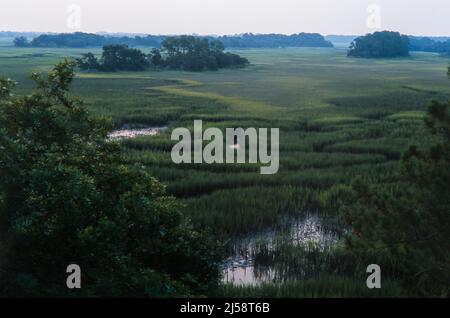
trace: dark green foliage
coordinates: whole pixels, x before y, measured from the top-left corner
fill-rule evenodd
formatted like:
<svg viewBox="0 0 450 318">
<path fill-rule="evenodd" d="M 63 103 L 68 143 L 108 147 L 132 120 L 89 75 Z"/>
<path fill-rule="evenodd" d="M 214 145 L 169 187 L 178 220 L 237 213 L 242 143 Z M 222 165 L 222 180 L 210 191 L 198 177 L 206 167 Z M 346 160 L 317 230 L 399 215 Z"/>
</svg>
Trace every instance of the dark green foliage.
<svg viewBox="0 0 450 318">
<path fill-rule="evenodd" d="M 90 53 L 83 54 L 82 57 L 77 59 L 77 63 L 79 68 L 82 70 L 95 70 L 100 69 L 100 65 L 97 58 L 96 58 L 94 54 L 89 52 Z"/>
<path fill-rule="evenodd" d="M 66 61 L 56 65 L 46 77 L 33 73 L 38 88 L 30 95 L 13 97 L 10 93 L 14 83 L 10 80 L 0 79 L 0 216 L 0 296 L 125 296 L 146 297 L 202 295 L 218 282 L 217 247 L 205 236 L 193 230 L 174 198 L 166 195 L 164 187 L 144 170 L 141 165 L 123 165 L 120 147 L 106 138 L 111 126 L 109 120 L 89 116 L 78 100 L 69 97 L 68 89 L 73 77 L 73 63 Z M 82 290 L 69 290 L 66 286 L 66 266 L 74 263 L 80 265 L 82 272 Z"/>
<path fill-rule="evenodd" d="M 109 45 L 103 47 L 103 51 L 102 56 L 100 62 L 100 70 L 105 71 L 111 72 L 118 71 L 141 71 L 146 69 L 150 65 L 145 54 L 139 50 L 130 48 L 126 45 Z"/>
<path fill-rule="evenodd" d="M 109 45 L 103 47 L 103 52 L 100 61 L 91 53 L 85 53 L 82 57 L 77 59 L 77 64 L 81 70 L 96 70 L 108 72 L 125 71 L 142 71 L 149 67 L 149 62 L 146 55 L 141 50 L 130 48 L 126 45 Z"/>
<path fill-rule="evenodd" d="M 15 38 L 13 42 L 16 47 L 26 47 L 30 46 L 30 43 L 29 43 L 27 38 L 23 36 L 22 36 Z"/>
<path fill-rule="evenodd" d="M 148 35 L 143 37 L 139 36 L 132 37 L 128 36 L 106 36 L 95 34 L 77 32 L 73 33 L 49 34 L 43 34 L 38 36 L 31 41 L 30 46 L 35 47 L 67 47 L 72 48 L 102 46 L 116 44 L 123 44 L 131 46 L 141 46 L 160 47 L 161 43 L 167 38 L 166 36 L 152 35 Z M 267 48 L 290 47 L 333 47 L 332 43 L 327 41 L 319 34 L 314 34 L 302 33 L 289 35 L 275 34 L 254 34 L 248 33 L 243 35 L 212 37 L 201 37 L 212 41 L 219 40 L 228 48 Z"/>
<path fill-rule="evenodd" d="M 149 36 L 143 37 L 137 36 L 133 38 L 124 36 L 121 37 L 117 36 L 106 36 L 95 34 L 79 32 L 73 33 L 49 34 L 39 35 L 30 42 L 30 46 L 35 47 L 62 47 L 75 48 L 90 47 L 112 45 L 123 44 L 137 46 L 151 46 L 158 47 L 164 38 L 163 36 Z"/>
<path fill-rule="evenodd" d="M 408 37 L 397 32 L 382 31 L 356 38 L 352 43 L 348 52 L 348 56 L 366 58 L 384 58 L 403 57 L 409 55 L 409 41 Z"/>
<path fill-rule="evenodd" d="M 382 289 L 369 290 L 360 280 L 334 275 L 336 276 L 323 276 L 311 279 L 274 283 L 265 283 L 261 285 L 253 286 L 238 286 L 230 284 L 225 285 L 221 288 L 219 296 L 227 298 L 356 298 L 360 297 L 369 298 L 386 298 L 397 297 L 402 292 L 397 284 L 390 282 L 385 282 Z"/>
<path fill-rule="evenodd" d="M 80 69 L 85 70 L 90 70 L 94 69 L 107 72 L 124 71 L 142 71 L 151 66 L 154 68 L 162 68 L 179 69 L 189 71 L 217 70 L 221 68 L 242 67 L 250 63 L 248 60 L 235 54 L 228 52 L 224 53 L 224 47 L 221 42 L 216 40 L 211 42 L 207 39 L 190 36 L 183 36 L 179 37 L 168 37 L 162 43 L 162 50 L 154 49 L 147 55 L 137 49 L 128 48 L 126 45 L 110 45 L 103 47 L 103 53 L 99 62 L 92 53 L 83 54 L 82 58 L 77 59 Z"/>
<path fill-rule="evenodd" d="M 332 42 L 326 41 L 322 35 L 314 33 L 302 33 L 289 35 L 275 34 L 257 34 L 247 33 L 239 36 L 227 36 L 219 37 L 219 40 L 222 41 L 227 48 L 233 47 L 234 48 L 268 48 L 291 47 L 333 47 Z"/>
<path fill-rule="evenodd" d="M 450 40 L 442 41 L 437 41 L 427 37 L 417 37 L 409 36 L 410 46 L 410 51 L 417 51 L 432 52 L 439 53 L 443 55 L 450 55 Z"/>
<path fill-rule="evenodd" d="M 30 46 L 35 47 L 79 47 L 100 46 L 104 45 L 103 41 L 103 37 L 101 35 L 85 33 L 76 32 L 71 34 L 66 33 L 58 34 L 43 34 L 35 38 L 31 41 Z"/>
<path fill-rule="evenodd" d="M 224 53 L 224 44 L 217 40 L 211 41 L 205 38 L 199 38 L 192 36 L 182 36 L 178 37 L 167 37 L 162 43 L 161 53 L 165 58 L 158 64 L 152 65 L 156 67 L 164 66 L 173 69 L 180 69 L 190 71 L 217 70 L 221 68 L 238 67 L 242 67 L 249 63 L 247 59 L 231 53 Z M 156 51 L 154 50 L 152 56 L 155 56 Z"/>
<path fill-rule="evenodd" d="M 345 218 L 352 231 L 347 240 L 347 245 L 350 250 L 354 249 L 364 254 L 370 251 L 375 251 L 381 255 L 388 255 L 398 270 L 402 273 L 401 280 L 406 288 L 414 295 L 449 297 L 448 283 L 450 279 L 450 119 L 449 112 L 450 102 L 444 103 L 433 101 L 430 106 L 426 124 L 435 138 L 433 144 L 426 150 L 420 150 L 415 146 L 410 147 L 403 157 L 401 178 L 393 185 L 380 187 L 359 182 L 355 186 L 357 202 L 344 209 Z"/>
<path fill-rule="evenodd" d="M 160 50 L 156 49 L 152 49 L 148 56 L 149 61 L 151 65 L 156 66 L 162 66 L 164 63 L 163 58 L 161 54 Z"/>
<path fill-rule="evenodd" d="M 431 142 L 423 121 L 429 99 L 447 100 L 450 96 L 443 70 L 447 68 L 449 63 L 433 54 L 416 54 L 413 59 L 372 60 L 368 59 L 348 59 L 341 50 L 315 49 L 273 49 L 269 50 L 243 50 L 238 52 L 256 63 L 257 67 L 215 73 L 211 72 L 197 73 L 162 71 L 155 73 L 110 73 L 78 74 L 72 90 L 83 97 L 90 112 L 113 117 L 115 127 L 140 125 L 160 127 L 169 126 L 168 130 L 159 136 L 133 138 L 120 142 L 126 153 L 124 164 L 145 166 L 147 171 L 168 186 L 166 191 L 179 197 L 187 206 L 187 212 L 196 226 L 214 230 L 214 234 L 227 240 L 266 232 L 308 212 L 317 210 L 324 225 L 339 227 L 337 212 L 342 203 L 353 197 L 348 189 L 354 177 L 361 176 L 365 182 L 377 187 L 389 187 L 397 181 L 398 160 L 412 142 L 422 149 Z M 285 265 L 300 272 L 304 264 L 311 274 L 316 265 L 323 269 L 310 279 L 299 278 L 297 282 L 269 283 L 259 287 L 225 287 L 227 296 L 314 296 L 393 297 L 406 295 L 398 287 L 405 275 L 392 271 L 389 257 L 379 258 L 376 254 L 348 256 L 304 251 L 295 247 L 275 249 L 273 267 L 283 269 Z M 191 127 L 194 119 L 204 119 L 205 125 L 219 127 L 280 127 L 280 172 L 273 176 L 260 176 L 256 165 L 174 165 L 169 154 L 174 143 L 169 139 L 173 127 Z M 25 78 L 30 69 L 46 69 L 60 57 L 79 54 L 79 50 L 58 49 L 46 50 L 42 56 L 30 58 L 30 49 L 17 49 L 11 54 L 8 48 L 1 56 L 13 55 L 17 57 L 0 59 L 0 70 L 21 82 L 15 93 L 29 92 L 32 84 Z M 366 285 L 366 265 L 379 262 L 382 266 L 382 290 L 369 290 Z M 266 113 L 264 109 L 247 110 L 249 100 L 270 104 L 276 111 Z M 164 91 L 160 87 L 170 87 L 175 89 Z"/>
</svg>

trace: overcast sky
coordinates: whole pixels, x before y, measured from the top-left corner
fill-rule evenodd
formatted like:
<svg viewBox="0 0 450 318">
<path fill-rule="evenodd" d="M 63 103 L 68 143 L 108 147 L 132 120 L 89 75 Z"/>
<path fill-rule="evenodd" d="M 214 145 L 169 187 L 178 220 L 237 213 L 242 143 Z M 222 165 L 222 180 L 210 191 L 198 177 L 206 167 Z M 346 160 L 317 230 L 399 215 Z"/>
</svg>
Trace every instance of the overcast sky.
<svg viewBox="0 0 450 318">
<path fill-rule="evenodd" d="M 318 32 L 324 34 L 363 34 L 374 31 L 377 25 L 384 30 L 395 30 L 406 34 L 423 35 L 450 35 L 450 0 L 125 0 L 0 0 L 0 30 L 20 31 L 69 32 L 77 31 L 92 32 L 99 31 L 162 34 L 235 34 L 247 32 L 260 33 L 279 33 Z M 75 3 L 81 10 L 79 24 L 77 17 L 76 8 L 68 13 L 68 6 Z M 376 4 L 381 10 L 379 17 L 375 11 L 367 12 L 369 4 Z"/>
</svg>

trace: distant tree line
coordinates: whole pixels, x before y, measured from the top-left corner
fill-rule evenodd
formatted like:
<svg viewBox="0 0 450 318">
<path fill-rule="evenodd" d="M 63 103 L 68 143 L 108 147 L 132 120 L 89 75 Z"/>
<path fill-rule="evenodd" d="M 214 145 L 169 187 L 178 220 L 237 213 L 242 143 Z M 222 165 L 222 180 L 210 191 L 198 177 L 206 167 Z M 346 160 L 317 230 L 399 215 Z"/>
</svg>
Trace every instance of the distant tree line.
<svg viewBox="0 0 450 318">
<path fill-rule="evenodd" d="M 409 39 L 408 37 L 397 32 L 384 31 L 380 32 L 377 32 L 356 38 L 351 44 L 348 52 L 348 56 L 366 58 L 388 58 L 409 56 Z"/>
<path fill-rule="evenodd" d="M 30 41 L 29 41 L 23 36 L 18 37 L 14 40 L 14 44 L 19 47 L 66 47 L 73 48 L 94 47 L 118 44 L 125 44 L 131 46 L 144 46 L 159 47 L 161 42 L 164 40 L 165 36 L 147 36 L 143 37 L 139 36 L 134 37 L 122 36 L 106 36 L 95 34 L 77 32 L 73 33 L 49 34 L 42 34 Z"/>
<path fill-rule="evenodd" d="M 333 47 L 333 44 L 325 39 L 322 35 L 315 33 L 302 33 L 289 35 L 275 34 L 257 34 L 247 33 L 239 36 L 223 36 L 218 38 L 224 43 L 225 47 L 242 48 L 267 48 L 290 47 Z"/>
<path fill-rule="evenodd" d="M 428 37 L 418 37 L 402 35 L 396 32 L 382 31 L 355 38 L 351 44 L 348 54 L 350 56 L 368 58 L 383 58 L 408 56 L 410 51 L 434 52 L 446 56 L 450 56 L 450 39 L 444 38 L 438 38 L 432 39 Z"/>
<path fill-rule="evenodd" d="M 218 40 L 211 41 L 206 38 L 200 38 L 192 36 L 182 36 L 178 37 L 169 37 L 164 40 L 161 45 L 161 49 L 154 48 L 148 55 L 138 49 L 130 48 L 126 45 L 108 45 L 103 47 L 103 52 L 100 60 L 92 53 L 83 54 L 81 58 L 77 59 L 77 63 L 80 69 L 85 70 L 96 70 L 109 72 L 122 71 L 142 71 L 148 68 L 166 68 L 178 70 L 194 71 L 217 70 L 222 68 L 243 67 L 250 63 L 247 59 L 235 54 L 228 52 L 224 52 L 224 46 L 222 42 Z"/>
<path fill-rule="evenodd" d="M 416 51 L 433 52 L 448 56 L 450 56 L 450 40 L 441 41 L 437 41 L 427 37 L 415 37 L 409 36 L 410 44 L 410 51 Z"/>
<path fill-rule="evenodd" d="M 147 46 L 160 48 L 163 41 L 168 37 L 155 35 L 139 36 L 132 37 L 128 36 L 108 36 L 78 32 L 73 33 L 51 34 L 43 34 L 36 37 L 30 41 L 24 36 L 18 36 L 14 42 L 16 46 L 23 47 L 69 47 L 73 48 L 103 46 L 117 44 L 124 44 L 130 46 Z M 254 34 L 248 33 L 244 35 L 212 37 L 202 37 L 211 41 L 218 40 L 222 42 L 226 48 L 264 48 L 287 47 L 333 47 L 332 43 L 325 40 L 323 36 L 319 34 L 314 34 L 302 33 L 290 35 L 272 34 Z"/>
<path fill-rule="evenodd" d="M 118 36 L 94 34 L 80 32 L 55 34 L 20 33 L 14 32 L 0 32 L 3 35 L 16 36 L 14 40 L 14 45 L 18 47 L 67 47 L 72 48 L 95 47 L 124 44 L 130 46 L 144 46 L 160 48 L 163 41 L 168 37 L 159 35 L 135 36 Z M 316 33 L 301 33 L 289 35 L 275 34 L 258 34 L 246 33 L 241 35 L 213 37 L 212 36 L 202 37 L 212 41 L 218 40 L 222 42 L 225 48 L 268 48 L 291 47 L 334 47 L 330 40 L 341 41 L 344 39 L 347 41 L 361 39 L 366 37 L 338 36 L 329 36 L 325 38 L 321 35 Z M 450 55 L 450 39 L 446 38 L 435 38 L 408 36 L 409 40 L 409 51 L 414 51 L 435 52 L 444 55 Z M 28 38 L 35 36 L 31 41 Z M 364 42 L 358 44 L 364 46 Z"/>
<path fill-rule="evenodd" d="M 23 36 L 27 37 L 32 38 L 36 37 L 44 33 L 40 32 L 26 32 L 8 31 L 0 31 L 0 37 L 14 38 L 17 37 Z"/>
</svg>

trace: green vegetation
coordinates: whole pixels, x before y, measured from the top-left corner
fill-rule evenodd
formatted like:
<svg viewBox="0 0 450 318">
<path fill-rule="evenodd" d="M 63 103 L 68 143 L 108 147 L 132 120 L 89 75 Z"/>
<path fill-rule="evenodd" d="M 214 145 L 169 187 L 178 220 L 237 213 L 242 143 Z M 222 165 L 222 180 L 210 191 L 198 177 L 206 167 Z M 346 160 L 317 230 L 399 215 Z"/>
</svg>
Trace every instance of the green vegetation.
<svg viewBox="0 0 450 318">
<path fill-rule="evenodd" d="M 436 140 L 423 123 L 429 100 L 435 99 L 442 102 L 450 98 L 449 84 L 445 72 L 449 61 L 434 54 L 412 53 L 410 57 L 386 60 L 376 59 L 348 59 L 344 50 L 287 48 L 233 51 L 251 61 L 249 67 L 198 73 L 170 70 L 110 73 L 81 72 L 75 76 L 72 93 L 82 97 L 91 115 L 112 116 L 114 126 L 168 126 L 168 130 L 157 136 L 122 140 L 123 164 L 131 170 L 137 166 L 167 185 L 168 194 L 175 195 L 184 206 L 183 213 L 191 219 L 196 230 L 212 231 L 219 240 L 230 245 L 237 239 L 273 228 L 283 227 L 287 220 L 299 218 L 310 212 L 317 212 L 326 227 L 338 233 L 347 227 L 339 212 L 356 195 L 352 186 L 358 180 L 378 189 L 395 189 L 402 177 L 399 160 L 411 144 L 417 145 L 418 152 L 425 153 Z M 384 253 L 344 253 L 341 245 L 321 251 L 280 242 L 272 252 L 262 247 L 257 251 L 258 264 L 284 269 L 287 265 L 291 273 L 289 281 L 268 282 L 260 286 L 242 287 L 225 285 L 209 295 L 272 297 L 324 296 L 329 297 L 359 296 L 378 297 L 415 296 L 422 295 L 422 287 L 405 283 L 406 272 L 398 270 L 394 259 Z M 170 133 L 173 128 L 183 126 L 192 128 L 193 119 L 203 119 L 205 127 L 280 127 L 280 172 L 272 176 L 259 176 L 257 165 L 174 165 L 170 158 L 171 146 Z M 30 93 L 33 84 L 26 77 L 30 70 L 45 71 L 63 57 L 79 58 L 86 50 L 64 49 L 0 48 L 0 72 L 19 81 L 16 94 Z M 368 290 L 365 285 L 367 264 L 382 263 L 382 290 Z M 432 295 L 441 293 L 437 285 L 428 289 Z M 448 199 L 448 183 L 442 189 Z M 100 50 L 91 50 L 95 56 L 101 54 Z"/>
<path fill-rule="evenodd" d="M 151 35 L 143 37 L 139 36 L 132 37 L 122 36 L 106 36 L 97 34 L 78 32 L 72 33 L 48 34 L 42 34 L 35 37 L 27 44 L 27 46 L 36 47 L 62 47 L 71 48 L 100 47 L 110 45 L 119 45 L 142 46 L 158 47 L 165 37 L 163 36 L 151 36 Z M 20 44 L 15 41 L 14 45 Z"/>
<path fill-rule="evenodd" d="M 29 47 L 54 48 L 54 47 L 71 48 L 100 47 L 110 45 L 118 45 L 139 46 L 160 48 L 162 42 L 168 37 L 158 35 L 136 36 L 117 36 L 103 35 L 79 32 L 55 34 L 41 34 L 22 32 L 0 32 L 0 37 L 7 37 L 11 39 L 14 46 L 19 47 Z M 351 42 L 355 40 L 355 36 L 332 36 L 323 37 L 322 35 L 313 33 L 302 33 L 289 35 L 275 34 L 257 34 L 247 33 L 240 35 L 228 35 L 215 37 L 211 36 L 201 38 L 213 41 L 218 40 L 222 42 L 225 48 L 275 48 L 298 47 L 333 47 L 332 41 L 347 48 Z M 450 42 L 449 38 L 408 36 L 409 42 L 409 51 L 415 51 L 432 52 L 439 53 L 443 55 L 450 55 Z M 31 37 L 31 41 L 27 40 Z"/>
<path fill-rule="evenodd" d="M 335 298 L 371 298 L 380 297 L 385 298 L 401 296 L 401 288 L 393 282 L 385 282 L 382 289 L 374 291 L 368 289 L 365 284 L 364 280 L 360 281 L 336 276 L 329 276 L 297 281 L 293 281 L 278 283 L 269 283 L 258 286 L 236 286 L 229 284 L 222 287 L 219 294 L 224 297 L 229 297 L 233 298 L 237 297 L 246 298 Z"/>
<path fill-rule="evenodd" d="M 30 46 L 30 45 L 27 38 L 23 36 L 21 36 L 16 38 L 15 38 L 13 42 L 16 47 L 26 47 Z"/>
<path fill-rule="evenodd" d="M 397 32 L 382 31 L 384 32 L 377 32 L 356 38 L 351 44 L 347 56 L 365 58 L 384 58 L 403 57 L 409 55 L 409 38 Z"/>
<path fill-rule="evenodd" d="M 109 72 L 122 71 L 142 71 L 149 67 L 158 68 L 168 68 L 177 70 L 196 71 L 200 71 L 209 70 L 216 71 L 221 68 L 242 67 L 250 63 L 248 60 L 230 52 L 225 53 L 223 44 L 219 40 L 211 41 L 191 36 L 182 36 L 180 37 L 169 37 L 162 41 L 162 50 L 153 49 L 148 56 L 139 50 L 129 48 L 125 45 L 114 45 L 104 46 L 101 58 L 99 62 L 93 53 L 85 53 L 82 57 L 77 59 L 78 65 L 81 70 L 96 70 Z"/>
<path fill-rule="evenodd" d="M 2 177 L 0 183 L 0 293 L 1 297 L 46 296 L 114 296 L 163 297 L 204 295 L 218 283 L 218 249 L 208 238 L 193 230 L 173 198 L 166 194 L 163 186 L 140 166 L 124 165 L 119 145 L 106 139 L 111 126 L 108 120 L 89 116 L 79 102 L 68 95 L 68 89 L 73 77 L 73 64 L 66 62 L 58 63 L 46 78 L 36 73 L 31 76 L 37 82 L 37 89 L 27 96 L 12 96 L 13 81 L 0 78 L 0 169 Z M 72 291 L 65 286 L 65 268 L 73 262 L 83 268 L 83 289 Z"/>
<path fill-rule="evenodd" d="M 450 176 L 450 119 L 449 110 L 450 102 L 444 103 L 432 101 L 426 122 L 435 139 L 429 148 L 421 151 L 415 146 L 411 146 L 404 156 L 402 174 L 398 182 L 391 186 L 377 186 L 359 183 L 355 185 L 355 197 L 351 204 L 345 208 L 345 217 L 352 232 L 347 238 L 347 246 L 361 253 L 375 251 L 379 254 L 387 253 L 389 261 L 395 263 L 398 271 L 400 271 L 399 279 L 403 281 L 403 285 L 426 296 L 447 297 L 450 292 L 448 284 L 450 277 L 448 265 L 450 261 L 450 198 L 449 194 Z"/>
<path fill-rule="evenodd" d="M 83 54 L 83 56 L 77 60 L 78 65 L 81 70 L 96 70 L 108 72 L 125 71 L 142 71 L 149 67 L 150 64 L 145 54 L 137 49 L 128 48 L 126 45 L 110 45 L 108 46 L 104 46 L 100 63 L 97 59 L 94 54 L 90 53 Z"/>
<path fill-rule="evenodd" d="M 191 36 L 181 36 L 179 37 L 167 37 L 162 43 L 162 51 L 153 50 L 151 54 L 151 60 L 154 67 L 166 67 L 177 70 L 196 71 L 211 70 L 215 71 L 222 68 L 239 67 L 243 67 L 250 62 L 246 59 L 230 52 L 224 53 L 224 46 L 222 42 L 218 40 L 210 41 L 208 39 Z"/>
<path fill-rule="evenodd" d="M 292 47 L 333 47 L 332 43 L 324 39 L 322 35 L 315 33 L 303 33 L 287 35 L 279 34 L 257 34 L 248 33 L 238 36 L 223 36 L 218 39 L 222 41 L 227 48 L 269 48 Z"/>
<path fill-rule="evenodd" d="M 108 36 L 96 34 L 77 32 L 72 33 L 50 34 L 37 35 L 30 43 L 21 34 L 13 43 L 18 47 L 23 47 L 27 46 L 36 47 L 56 47 L 77 48 L 113 45 L 146 46 L 159 48 L 162 42 L 169 37 L 152 35 L 131 37 L 129 36 Z M 200 38 L 211 41 L 222 41 L 227 48 L 267 48 L 290 47 L 333 47 L 332 43 L 327 41 L 319 34 L 302 33 L 289 35 L 275 34 L 255 34 L 247 33 L 242 35 L 224 36 L 215 37 L 211 36 Z"/>
<path fill-rule="evenodd" d="M 415 51 L 432 52 L 439 53 L 445 56 L 450 56 L 450 39 L 444 40 L 436 40 L 426 37 L 417 37 L 409 36 L 410 46 L 410 51 Z"/>
</svg>

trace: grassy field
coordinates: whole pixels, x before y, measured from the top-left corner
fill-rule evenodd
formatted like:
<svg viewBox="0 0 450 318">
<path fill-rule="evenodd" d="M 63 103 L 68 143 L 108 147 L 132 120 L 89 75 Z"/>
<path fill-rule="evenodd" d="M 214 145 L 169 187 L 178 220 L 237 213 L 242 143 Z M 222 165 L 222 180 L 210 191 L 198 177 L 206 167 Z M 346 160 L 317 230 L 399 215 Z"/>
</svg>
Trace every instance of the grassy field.
<svg viewBox="0 0 450 318">
<path fill-rule="evenodd" d="M 408 58 L 385 60 L 368 60 L 347 58 L 345 50 L 331 49 L 293 49 L 244 50 L 236 52 L 250 60 L 251 64 L 248 68 L 197 73 L 174 71 L 153 71 L 134 73 L 77 73 L 72 93 L 82 97 L 91 113 L 111 116 L 117 127 L 127 124 L 158 126 L 170 126 L 168 131 L 157 137 L 142 137 L 123 141 L 128 164 L 144 164 L 149 171 L 166 185 L 170 193 L 180 198 L 186 206 L 186 211 L 197 226 L 213 233 L 221 240 L 225 241 L 275 227 L 288 217 L 300 217 L 308 211 L 317 211 L 330 226 L 339 226 L 338 209 L 353 179 L 358 176 L 376 183 L 389 183 L 395 173 L 401 153 L 411 144 L 425 145 L 427 141 L 423 120 L 429 99 L 450 99 L 450 91 L 445 71 L 449 61 L 434 54 L 414 53 Z M 258 165 L 174 165 L 170 158 L 171 147 L 170 132 L 173 127 L 192 127 L 194 119 L 203 119 L 204 126 L 227 127 L 280 127 L 280 172 L 271 176 L 258 174 Z M 0 74 L 19 81 L 18 92 L 29 92 L 33 83 L 26 78 L 31 71 L 45 71 L 64 57 L 76 57 L 87 49 L 21 49 L 0 47 Z M 308 282 L 246 288 L 229 286 L 224 288 L 224 294 L 251 295 L 308 295 L 304 288 L 314 285 L 320 290 L 330 280 L 346 286 L 351 285 L 351 279 L 330 277 L 313 284 Z M 346 287 L 345 291 L 339 292 L 332 288 L 328 295 L 332 296 L 361 294 L 359 287 Z M 387 293 L 398 296 L 397 286 L 392 286 Z M 308 293 L 314 295 L 327 295 L 326 291 Z"/>
</svg>

